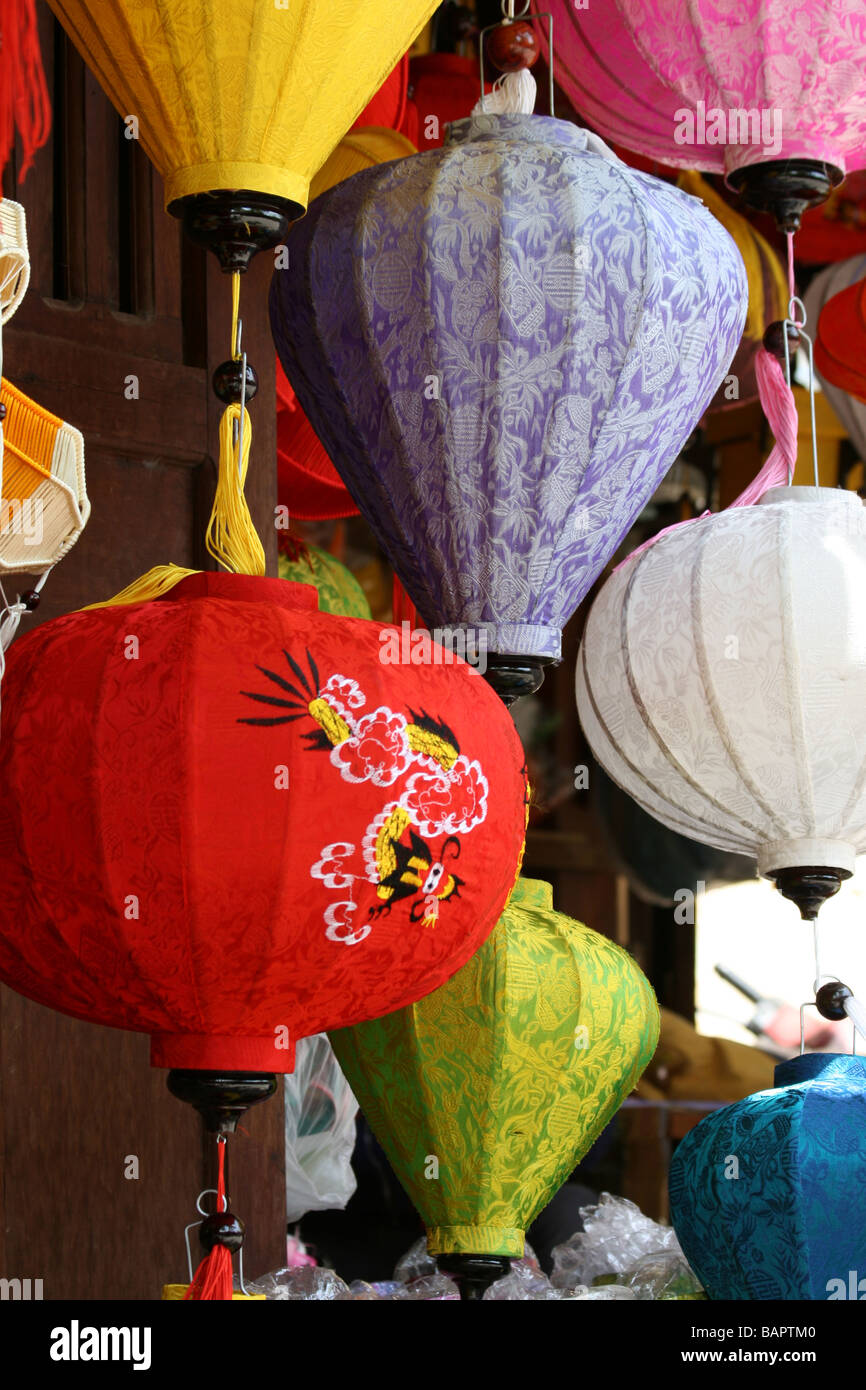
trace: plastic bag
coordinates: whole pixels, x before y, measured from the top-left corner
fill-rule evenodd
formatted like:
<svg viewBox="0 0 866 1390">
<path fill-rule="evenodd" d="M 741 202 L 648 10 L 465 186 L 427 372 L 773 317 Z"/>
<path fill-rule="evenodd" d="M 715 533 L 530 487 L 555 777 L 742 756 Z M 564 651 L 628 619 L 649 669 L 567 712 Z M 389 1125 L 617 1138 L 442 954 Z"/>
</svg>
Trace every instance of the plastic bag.
<svg viewBox="0 0 866 1390">
<path fill-rule="evenodd" d="M 324 1033 L 298 1041 L 295 1072 L 285 1077 L 285 1113 L 287 1222 L 295 1222 L 309 1211 L 344 1208 L 358 1185 L 350 1163 L 355 1141 L 355 1119 L 358 1106 Z"/>
<path fill-rule="evenodd" d="M 644 1255 L 670 1251 L 683 1256 L 673 1228 L 662 1226 L 643 1214 L 633 1202 L 604 1192 L 598 1204 L 580 1208 L 584 1229 L 554 1248 L 552 1284 L 556 1288 L 568 1290 L 578 1285 L 591 1286 L 597 1277 L 612 1274 L 620 1276 L 629 1272 Z"/>
</svg>

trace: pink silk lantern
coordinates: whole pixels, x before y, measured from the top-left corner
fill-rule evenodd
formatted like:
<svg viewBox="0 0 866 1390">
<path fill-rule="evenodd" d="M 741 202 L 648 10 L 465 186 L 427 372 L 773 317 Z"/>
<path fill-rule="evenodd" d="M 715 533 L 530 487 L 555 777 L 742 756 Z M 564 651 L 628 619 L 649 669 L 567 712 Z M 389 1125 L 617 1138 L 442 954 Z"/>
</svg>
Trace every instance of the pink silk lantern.
<svg viewBox="0 0 866 1390">
<path fill-rule="evenodd" d="M 866 103 L 861 75 L 866 57 L 866 6 L 851 0 L 727 0 L 617 0 L 577 7 L 573 0 L 534 0 L 533 9 L 554 14 L 554 74 L 573 105 L 606 139 L 670 165 L 724 175 L 752 206 L 773 212 L 782 230 L 795 230 L 806 207 L 823 202 L 847 171 L 866 165 Z M 547 56 L 547 20 L 535 20 Z"/>
</svg>

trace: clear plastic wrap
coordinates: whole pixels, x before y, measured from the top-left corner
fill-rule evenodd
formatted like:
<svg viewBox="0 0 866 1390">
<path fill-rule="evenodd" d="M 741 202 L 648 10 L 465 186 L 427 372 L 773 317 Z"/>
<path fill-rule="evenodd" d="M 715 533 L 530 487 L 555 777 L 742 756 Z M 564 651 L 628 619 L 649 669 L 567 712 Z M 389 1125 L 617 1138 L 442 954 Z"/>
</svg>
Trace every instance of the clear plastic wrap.
<svg viewBox="0 0 866 1390">
<path fill-rule="evenodd" d="M 562 1293 L 554 1288 L 535 1260 L 525 1259 L 512 1260 L 510 1273 L 493 1283 L 484 1293 L 483 1299 L 489 1301 L 552 1301 L 562 1298 Z"/>
<path fill-rule="evenodd" d="M 341 1070 L 325 1033 L 301 1040 L 297 1043 L 295 1072 L 285 1077 L 285 1109 L 287 1221 L 293 1223 L 310 1211 L 344 1208 L 357 1187 L 351 1161 L 355 1140 L 355 1121 L 358 1105 Z"/>
<path fill-rule="evenodd" d="M 619 1276 L 628 1274 L 644 1256 L 670 1250 L 683 1258 L 675 1233 L 672 1228 L 662 1226 L 643 1214 L 633 1202 L 604 1192 L 598 1205 L 580 1208 L 584 1229 L 554 1248 L 552 1283 L 555 1288 L 572 1289 L 579 1285 L 591 1286 L 597 1277 L 612 1274 Z M 618 1283 L 627 1284 L 625 1278 Z"/>
<path fill-rule="evenodd" d="M 267 1301 L 335 1301 L 349 1293 L 349 1287 L 333 1270 L 319 1267 L 304 1266 L 278 1270 L 246 1285 L 247 1291 L 253 1294 L 264 1294 Z"/>
<path fill-rule="evenodd" d="M 625 1281 L 638 1300 L 693 1300 L 705 1297 L 703 1288 L 678 1246 L 677 1248 L 652 1252 L 639 1260 L 625 1277 Z"/>
</svg>

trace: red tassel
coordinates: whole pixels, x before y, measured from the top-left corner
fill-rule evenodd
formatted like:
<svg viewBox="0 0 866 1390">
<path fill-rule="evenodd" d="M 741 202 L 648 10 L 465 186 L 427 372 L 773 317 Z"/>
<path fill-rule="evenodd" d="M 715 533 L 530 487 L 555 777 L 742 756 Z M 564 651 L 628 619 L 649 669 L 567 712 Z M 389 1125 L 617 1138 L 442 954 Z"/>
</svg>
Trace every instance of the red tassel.
<svg viewBox="0 0 866 1390">
<path fill-rule="evenodd" d="M 232 1259 L 230 1251 L 223 1245 L 215 1245 L 209 1254 L 202 1260 L 186 1293 L 183 1298 L 197 1301 L 218 1300 L 231 1301 L 233 1292 L 232 1277 Z"/>
<path fill-rule="evenodd" d="M 313 564 L 308 547 L 302 538 L 288 531 L 281 530 L 278 534 L 278 549 L 292 564 L 302 558 L 306 560 L 312 572 Z"/>
<path fill-rule="evenodd" d="M 231 1301 L 233 1292 L 232 1257 L 228 1248 L 217 1243 L 203 1259 L 197 1269 L 192 1282 L 184 1295 L 185 1299 L 197 1301 L 216 1300 Z M 216 1211 L 226 1210 L 224 1167 L 226 1141 L 218 1141 L 218 1174 Z"/>
<path fill-rule="evenodd" d="M 3 71 L 0 86 L 0 176 L 13 148 L 16 126 L 21 139 L 23 159 L 17 182 L 22 182 L 32 164 L 34 152 L 45 143 L 49 135 L 51 120 L 51 107 L 40 53 L 35 5 L 35 0 L 0 0 L 0 67 Z"/>
</svg>

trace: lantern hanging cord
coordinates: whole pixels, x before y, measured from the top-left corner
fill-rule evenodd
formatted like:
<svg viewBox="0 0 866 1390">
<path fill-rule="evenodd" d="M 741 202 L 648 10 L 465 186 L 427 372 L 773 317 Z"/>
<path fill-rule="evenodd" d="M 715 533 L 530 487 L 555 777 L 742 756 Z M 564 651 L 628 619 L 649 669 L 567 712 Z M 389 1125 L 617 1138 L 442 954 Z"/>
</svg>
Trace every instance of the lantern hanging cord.
<svg viewBox="0 0 866 1390">
<path fill-rule="evenodd" d="M 232 278 L 232 359 L 240 362 L 241 399 L 226 406 L 220 423 L 219 436 L 220 445 L 216 493 L 205 539 L 207 551 L 229 572 L 264 576 L 266 568 L 265 553 L 251 516 L 244 491 L 249 462 L 251 439 L 251 423 L 245 406 L 247 362 L 241 347 L 243 321 L 239 317 L 240 273 L 234 272 Z"/>
<path fill-rule="evenodd" d="M 821 968 L 821 953 L 820 930 L 819 918 L 815 918 L 813 922 L 813 937 L 815 968 L 815 978 L 813 984 L 813 989 L 816 994 L 825 980 Z M 825 977 L 828 979 L 833 977 Z"/>
<path fill-rule="evenodd" d="M 788 288 L 789 292 L 788 317 L 783 324 L 783 337 L 785 356 L 785 379 L 790 392 L 792 377 L 792 371 L 787 331 L 789 322 L 794 328 L 799 338 L 804 339 L 807 345 L 809 370 L 808 387 L 810 406 L 810 422 L 814 483 L 817 489 L 820 485 L 817 452 L 817 434 L 815 410 L 815 376 L 813 358 L 813 344 L 811 336 L 805 332 L 807 314 L 803 302 L 796 294 L 794 267 L 794 232 L 789 230 L 786 234 Z M 792 485 L 796 454 L 789 468 L 788 485 Z"/>
<path fill-rule="evenodd" d="M 5 655 L 17 632 L 22 616 L 32 608 L 19 597 L 10 605 L 1 582 L 0 583 L 0 685 L 5 674 Z M 34 586 L 33 593 L 40 593 L 53 567 L 53 565 L 43 572 Z"/>
<path fill-rule="evenodd" d="M 5 591 L 0 581 L 0 681 L 5 669 L 5 654 L 16 634 L 22 616 L 31 609 L 19 597 L 11 605 L 7 599 Z M 39 595 L 53 567 L 49 566 L 39 578 L 34 586 L 33 592 Z"/>
<path fill-rule="evenodd" d="M 813 982 L 813 989 L 816 997 L 823 985 L 837 982 L 838 977 L 824 972 L 822 968 L 822 958 L 821 925 L 819 919 L 815 918 L 813 922 L 813 937 L 815 968 L 815 978 Z M 854 1051 L 856 1051 L 856 1038 L 857 1032 L 866 1041 L 866 1005 L 851 994 L 842 1001 L 842 1006 L 854 1029 Z M 801 1055 L 805 1049 L 805 1029 L 804 1004 L 801 1008 Z"/>
<path fill-rule="evenodd" d="M 239 331 L 240 272 L 235 270 L 232 274 L 232 312 L 231 335 L 231 354 L 233 360 L 237 361 L 241 358 Z"/>
<path fill-rule="evenodd" d="M 226 569 L 232 572 L 263 576 L 266 568 L 265 554 L 248 509 L 243 489 L 249 462 L 251 435 L 249 417 L 243 403 L 228 405 L 220 422 L 220 452 L 216 493 L 205 539 L 208 552 Z M 110 599 L 85 606 L 91 609 L 150 601 L 162 596 L 184 578 L 200 571 L 170 564 L 153 567 Z M 246 361 L 241 352 L 242 322 L 239 317 L 240 272 L 232 272 L 231 356 L 233 360 L 243 362 L 243 396 L 246 383 Z"/>
<path fill-rule="evenodd" d="M 216 1242 L 200 1263 L 184 1296 L 185 1300 L 201 1301 L 226 1300 L 232 1300 L 232 1263 L 230 1250 L 222 1243 Z M 217 1214 L 228 1211 L 228 1201 L 225 1190 L 225 1166 L 226 1140 L 225 1135 L 219 1135 L 217 1139 L 218 1157 L 217 1189 L 206 1189 L 200 1194 L 196 1204 L 198 1210 L 204 1214 L 201 1204 L 202 1199 L 208 1191 L 215 1191 L 217 1200 L 216 1205 Z M 189 1259 L 189 1232 L 197 1223 L 192 1223 L 186 1230 L 187 1251 Z"/>
<path fill-rule="evenodd" d="M 816 488 L 820 487 L 820 479 L 817 452 L 817 433 L 815 409 L 815 375 L 812 337 L 805 330 L 807 315 L 804 303 L 797 296 L 792 294 L 788 308 L 788 317 L 783 324 L 783 337 L 785 356 L 785 379 L 795 415 L 796 407 L 791 389 L 792 369 L 787 331 L 789 323 L 793 326 L 799 338 L 805 341 L 807 347 L 808 367 L 808 388 L 810 407 L 810 427 L 814 484 Z M 788 485 L 792 484 L 796 453 L 796 448 L 789 468 Z M 798 428 L 800 418 L 796 417 Z"/>
</svg>

